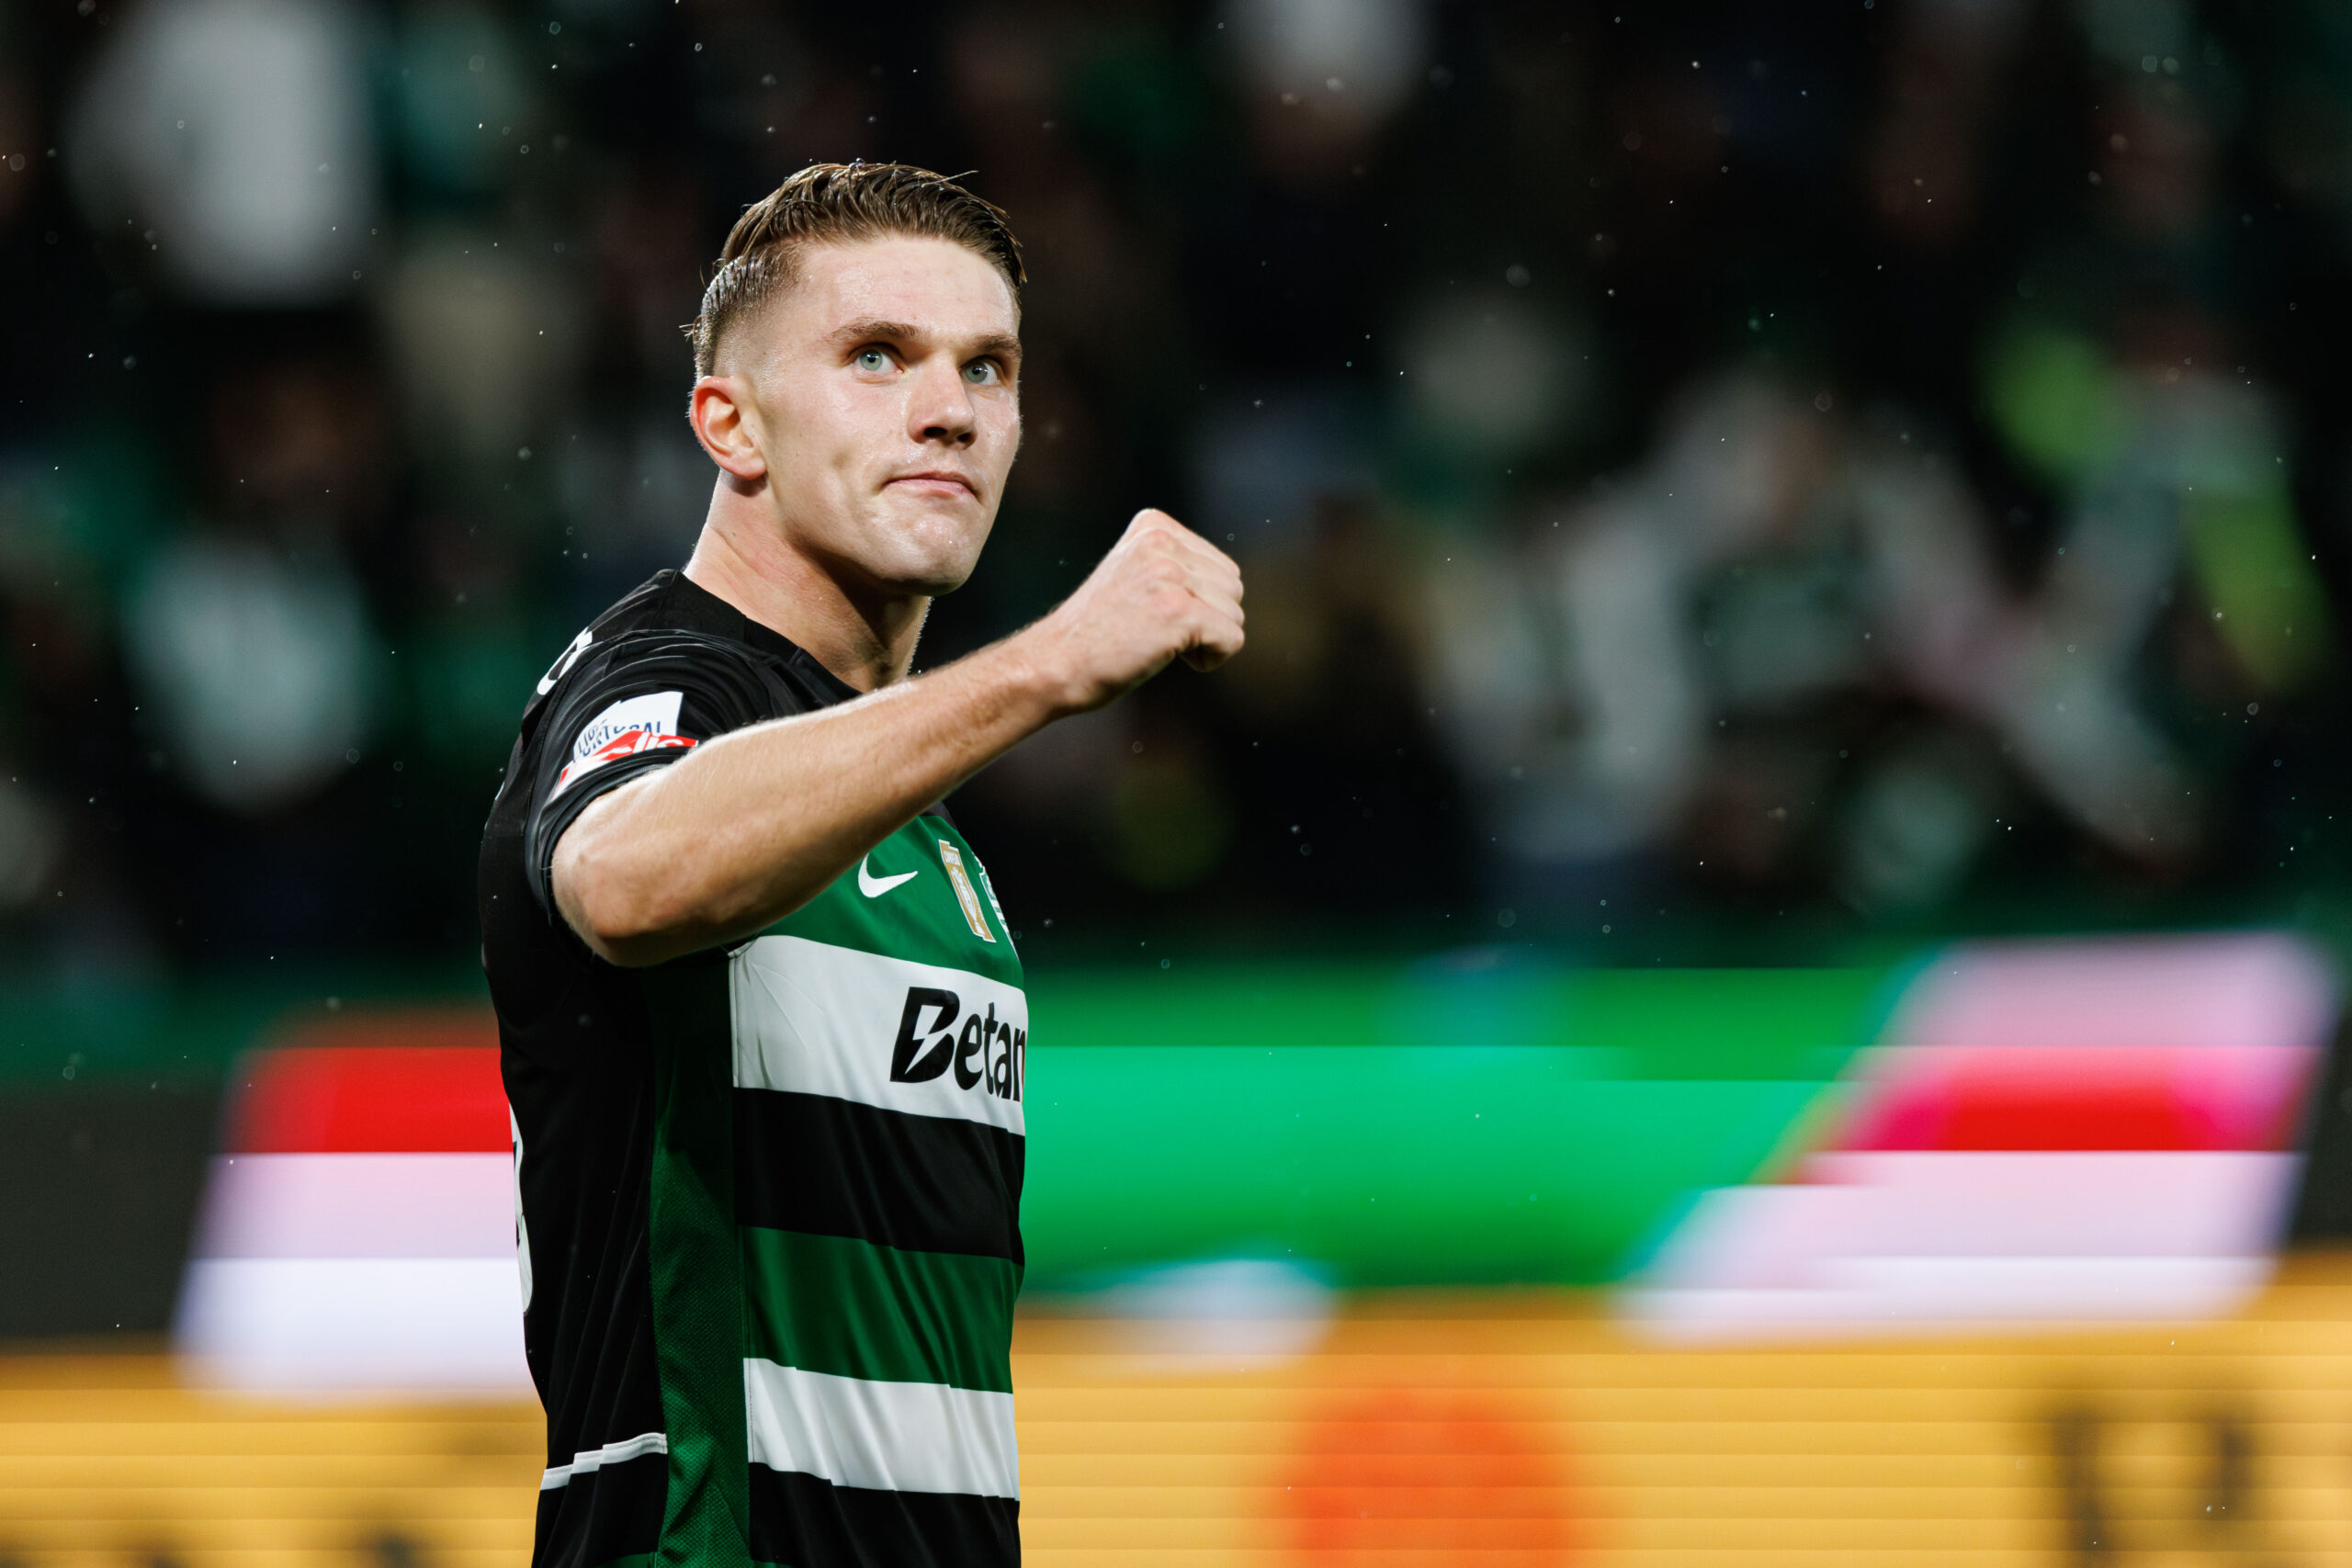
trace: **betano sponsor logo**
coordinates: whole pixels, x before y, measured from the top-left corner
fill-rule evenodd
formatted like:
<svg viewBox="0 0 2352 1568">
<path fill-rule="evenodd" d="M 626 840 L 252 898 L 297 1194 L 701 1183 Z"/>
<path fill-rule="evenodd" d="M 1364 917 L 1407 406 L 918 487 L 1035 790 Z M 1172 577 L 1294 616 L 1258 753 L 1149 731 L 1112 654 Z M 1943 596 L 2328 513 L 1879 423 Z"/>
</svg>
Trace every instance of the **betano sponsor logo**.
<svg viewBox="0 0 2352 1568">
<path fill-rule="evenodd" d="M 735 1087 L 831 1097 L 895 1111 L 986 1122 L 1020 1136 L 1023 1128 L 1023 1044 L 1031 1019 L 1022 988 L 971 970 L 872 953 L 780 933 L 757 938 L 734 954 L 729 964 Z M 942 907 L 906 937 L 933 952 L 985 952 Z M 899 1035 L 910 1040 L 902 1051 L 893 1044 Z"/>
<path fill-rule="evenodd" d="M 989 1096 L 1016 1101 L 1021 1100 L 1025 1067 L 1026 1027 L 999 1021 L 992 1001 L 984 1013 L 965 1013 L 962 998 L 951 990 L 910 986 L 892 1051 L 890 1079 L 899 1083 L 920 1083 L 938 1078 L 952 1067 L 958 1087 L 967 1091 L 981 1087 Z M 960 1015 L 963 1021 L 960 1032 L 954 1028 Z"/>
</svg>

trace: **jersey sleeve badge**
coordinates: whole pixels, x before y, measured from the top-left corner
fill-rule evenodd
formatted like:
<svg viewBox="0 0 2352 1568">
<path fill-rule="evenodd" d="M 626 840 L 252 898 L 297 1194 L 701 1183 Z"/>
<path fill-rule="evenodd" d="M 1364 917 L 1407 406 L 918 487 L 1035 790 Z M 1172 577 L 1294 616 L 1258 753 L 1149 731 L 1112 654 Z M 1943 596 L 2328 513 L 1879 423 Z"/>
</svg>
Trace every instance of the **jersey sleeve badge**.
<svg viewBox="0 0 2352 1568">
<path fill-rule="evenodd" d="M 643 751 L 670 749 L 692 749 L 697 740 L 679 734 L 677 728 L 682 693 L 672 691 L 623 699 L 608 705 L 585 725 L 572 742 L 571 759 L 559 774 L 550 799 L 560 795 L 580 777 L 616 759 Z"/>
</svg>

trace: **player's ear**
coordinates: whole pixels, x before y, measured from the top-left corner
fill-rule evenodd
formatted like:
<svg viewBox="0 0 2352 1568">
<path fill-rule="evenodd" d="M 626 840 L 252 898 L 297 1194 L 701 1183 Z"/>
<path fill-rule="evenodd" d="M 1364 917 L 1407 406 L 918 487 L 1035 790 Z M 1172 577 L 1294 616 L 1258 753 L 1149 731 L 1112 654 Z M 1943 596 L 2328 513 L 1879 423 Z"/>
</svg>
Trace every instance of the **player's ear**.
<svg viewBox="0 0 2352 1568">
<path fill-rule="evenodd" d="M 698 378 L 690 394 L 689 423 L 704 449 L 722 469 L 738 479 L 751 481 L 764 478 L 766 471 L 765 458 L 759 446 L 747 402 L 748 387 L 741 377 L 712 375 Z"/>
</svg>

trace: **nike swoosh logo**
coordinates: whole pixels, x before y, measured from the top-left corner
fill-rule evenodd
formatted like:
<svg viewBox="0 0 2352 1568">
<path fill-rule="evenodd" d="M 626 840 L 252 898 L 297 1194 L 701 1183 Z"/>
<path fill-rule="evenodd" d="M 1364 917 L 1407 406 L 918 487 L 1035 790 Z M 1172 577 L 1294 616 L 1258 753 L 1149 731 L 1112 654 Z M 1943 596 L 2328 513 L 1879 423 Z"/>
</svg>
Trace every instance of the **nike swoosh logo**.
<svg viewBox="0 0 2352 1568">
<path fill-rule="evenodd" d="M 920 874 L 918 870 L 878 878 L 872 875 L 866 866 L 870 855 L 861 860 L 858 866 L 858 882 L 861 892 L 869 898 L 878 897 Z"/>
</svg>

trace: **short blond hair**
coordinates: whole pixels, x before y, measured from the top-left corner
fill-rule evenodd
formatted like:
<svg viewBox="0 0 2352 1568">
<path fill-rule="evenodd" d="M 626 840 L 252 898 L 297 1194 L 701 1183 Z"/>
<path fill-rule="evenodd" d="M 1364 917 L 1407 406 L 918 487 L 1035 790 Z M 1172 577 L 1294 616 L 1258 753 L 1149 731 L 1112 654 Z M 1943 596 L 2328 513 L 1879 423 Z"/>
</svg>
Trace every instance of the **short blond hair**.
<svg viewBox="0 0 2352 1568">
<path fill-rule="evenodd" d="M 968 191 L 951 178 L 911 164 L 852 163 L 813 164 L 796 173 L 740 217 L 726 241 L 695 320 L 684 328 L 693 344 L 696 378 L 712 373 L 720 339 L 730 325 L 753 313 L 793 281 L 799 252 L 808 244 L 829 242 L 855 243 L 892 235 L 928 235 L 963 244 L 995 265 L 1016 291 L 1026 282 L 1020 247 L 1003 209 Z"/>
</svg>

